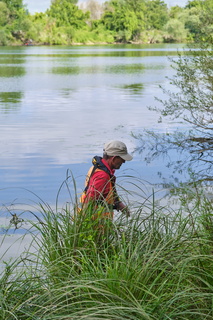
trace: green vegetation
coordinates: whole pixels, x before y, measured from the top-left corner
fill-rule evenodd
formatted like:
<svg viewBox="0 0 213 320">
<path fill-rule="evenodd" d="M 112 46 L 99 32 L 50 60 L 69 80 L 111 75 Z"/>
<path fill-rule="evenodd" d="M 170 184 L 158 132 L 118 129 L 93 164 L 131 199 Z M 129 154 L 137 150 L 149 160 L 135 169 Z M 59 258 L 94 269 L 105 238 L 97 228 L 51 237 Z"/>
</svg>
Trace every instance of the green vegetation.
<svg viewBox="0 0 213 320">
<path fill-rule="evenodd" d="M 132 208 L 132 216 L 128 221 L 125 217 L 117 219 L 115 222 L 98 219 L 94 221 L 90 218 L 95 209 L 91 207 L 85 212 L 78 213 L 71 205 L 66 204 L 65 208 L 53 210 L 45 203 L 39 205 L 40 214 L 36 222 L 31 224 L 34 230 L 32 245 L 38 248 L 36 253 L 32 254 L 28 251 L 15 261 L 5 263 L 5 267 L 0 280 L 0 318 L 6 320 L 17 320 L 92 319 L 170 320 L 195 320 L 212 319 L 213 265 L 213 236 L 212 203 L 196 192 L 191 188 L 188 193 L 182 189 L 182 195 L 178 198 L 180 205 L 178 210 L 171 209 L 158 205 L 154 199 L 144 199 L 144 195 L 139 187 L 137 195 L 141 201 L 136 207 Z"/>
<path fill-rule="evenodd" d="M 22 0 L 0 0 L 0 45 L 42 44 L 54 44 L 69 45 L 79 43 L 87 44 L 94 43 L 134 42 L 143 43 L 172 42 L 182 42 L 193 41 L 200 34 L 203 27 L 205 14 L 212 10 L 212 0 L 206 0 L 188 1 L 188 4 L 183 8 L 176 6 L 168 8 L 164 1 L 160 0 L 108 0 L 104 4 L 100 4 L 97 0 L 89 0 L 84 4 L 79 4 L 77 0 L 53 0 L 48 10 L 44 13 L 40 13 L 30 14 L 27 9 Z M 210 30 L 212 27 L 212 23 L 205 26 Z"/>
<path fill-rule="evenodd" d="M 165 118 L 172 122 L 181 123 L 181 127 L 169 133 L 164 131 L 160 134 L 154 131 L 145 131 L 135 137 L 140 140 L 139 151 L 143 152 L 144 160 L 148 162 L 152 161 L 157 158 L 164 156 L 164 162 L 167 158 L 167 167 L 173 168 L 173 176 L 172 182 L 176 184 L 180 183 L 176 177 L 176 173 L 183 174 L 188 173 L 189 178 L 187 182 L 193 185 L 194 181 L 206 184 L 211 185 L 213 180 L 213 173 L 212 175 L 213 163 L 212 155 L 213 147 L 212 127 L 213 119 L 213 79 L 212 75 L 213 65 L 213 6 L 212 1 L 206 1 L 208 4 L 208 12 L 201 18 L 202 26 L 199 30 L 194 27 L 196 21 L 194 13 L 191 16 L 191 20 L 184 18 L 187 24 L 194 36 L 195 41 L 186 48 L 184 54 L 179 53 L 178 60 L 171 59 L 173 67 L 176 73 L 169 81 L 173 89 L 168 90 L 166 87 L 161 87 L 166 98 L 162 100 L 156 97 L 161 106 L 156 108 L 150 107 L 161 114 L 159 122 L 162 124 Z M 193 1 L 187 9 L 197 13 L 198 7 L 191 6 L 201 2 Z M 173 15 L 180 14 L 178 8 L 174 8 Z M 173 31 L 177 34 L 177 26 Z M 171 22 L 171 19 L 167 24 Z M 176 20 L 178 26 L 178 20 Z"/>
</svg>

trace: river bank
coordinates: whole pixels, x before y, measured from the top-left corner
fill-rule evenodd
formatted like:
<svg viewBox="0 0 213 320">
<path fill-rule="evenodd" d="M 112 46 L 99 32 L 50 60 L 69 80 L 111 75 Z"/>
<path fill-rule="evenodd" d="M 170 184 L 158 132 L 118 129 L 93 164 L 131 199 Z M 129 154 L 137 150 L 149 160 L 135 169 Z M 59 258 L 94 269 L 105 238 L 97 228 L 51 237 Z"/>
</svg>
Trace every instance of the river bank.
<svg viewBox="0 0 213 320">
<path fill-rule="evenodd" d="M 180 320 L 184 319 L 193 320 L 212 319 L 212 281 L 213 277 L 212 234 L 206 223 L 211 218 L 212 208 L 207 202 L 201 203 L 189 211 L 187 215 L 182 216 L 181 211 L 169 211 L 168 207 L 158 207 L 155 203 L 145 202 L 135 211 L 135 215 L 126 221 L 121 219 L 113 223 L 104 223 L 105 233 L 100 234 L 88 217 L 84 220 L 79 214 L 72 220 L 73 212 L 68 209 L 60 213 L 43 211 L 43 224 L 36 223 L 35 227 L 41 236 L 33 238 L 37 247 L 35 252 L 26 251 L 23 255 L 12 261 L 5 264 L 5 268 L 2 273 L 1 286 L 4 302 L 0 309 L 0 316 L 5 320 L 11 320 L 11 313 L 14 318 L 21 320 L 32 320 L 36 318 L 45 319 L 97 319 L 157 319 L 162 320 L 166 317 L 172 320 Z M 190 193 L 185 210 L 192 200 Z M 151 213 L 146 211 L 150 205 Z"/>
<path fill-rule="evenodd" d="M 169 44 L 181 44 L 179 45 L 194 43 L 191 41 L 182 42 L 174 41 L 168 41 L 168 42 L 151 39 L 147 41 L 137 40 L 139 41 L 132 41 L 120 42 L 112 41 L 108 42 L 104 41 L 92 41 L 90 40 L 82 42 L 72 42 L 65 44 L 56 44 L 49 42 L 39 42 L 31 40 L 31 41 L 25 39 L 22 41 L 14 42 L 9 42 L 8 41 L 7 46 L 15 46 L 13 47 L 20 46 L 61 46 L 59 45 L 68 46 L 86 46 L 113 45 L 123 46 L 124 45 L 145 45 L 162 44 L 160 45 Z M 0 47 L 4 47 L 6 45 L 0 45 Z"/>
</svg>

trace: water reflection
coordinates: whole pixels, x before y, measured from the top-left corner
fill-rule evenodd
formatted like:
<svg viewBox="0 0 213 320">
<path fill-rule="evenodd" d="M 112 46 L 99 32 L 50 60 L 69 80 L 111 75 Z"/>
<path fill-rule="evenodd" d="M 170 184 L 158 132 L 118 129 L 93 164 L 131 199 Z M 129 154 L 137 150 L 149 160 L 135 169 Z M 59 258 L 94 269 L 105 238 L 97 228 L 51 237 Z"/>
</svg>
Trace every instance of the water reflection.
<svg viewBox="0 0 213 320">
<path fill-rule="evenodd" d="M 52 69 L 52 73 L 55 74 L 78 74 L 84 70 L 78 66 L 68 66 L 64 67 L 53 67 Z"/>
<path fill-rule="evenodd" d="M 130 64 L 116 64 L 111 66 L 105 65 L 94 65 L 96 64 L 89 66 L 75 66 L 53 67 L 52 69 L 52 73 L 57 74 L 74 74 L 84 73 L 89 74 L 106 73 L 110 73 L 114 74 L 119 73 L 129 74 L 134 73 L 138 73 L 143 72 L 145 68 L 143 64 L 134 64 L 128 63 Z"/>
<path fill-rule="evenodd" d="M 125 89 L 125 90 L 134 95 L 142 94 L 142 93 L 144 89 L 144 85 L 141 83 L 137 83 L 133 84 L 121 86 L 121 88 Z"/>
<path fill-rule="evenodd" d="M 145 68 L 143 64 L 141 63 L 136 64 L 132 63 L 134 64 L 117 64 L 119 65 L 109 67 L 106 71 L 112 73 L 123 73 L 127 74 L 136 73 L 141 73 Z"/>
<path fill-rule="evenodd" d="M 23 92 L 0 92 L 0 112 L 6 113 L 13 112 L 16 108 L 17 110 L 17 103 L 18 105 L 21 101 L 23 97 Z M 19 105 L 18 107 L 20 107 Z"/>
<path fill-rule="evenodd" d="M 10 66 L 3 66 L 5 65 L 1 66 L 0 64 L 0 77 L 6 78 L 15 77 L 20 77 L 24 76 L 26 72 L 24 67 L 14 65 Z"/>
<path fill-rule="evenodd" d="M 4 55 L 0 55 L 0 65 L 3 64 L 8 64 L 6 65 L 13 64 L 11 65 L 18 64 L 16 65 L 23 64 L 25 63 L 25 59 L 23 58 L 17 57 L 16 55 L 12 55 L 6 56 Z"/>
<path fill-rule="evenodd" d="M 170 56 L 177 56 L 177 49 L 181 49 L 184 45 L 178 44 L 180 45 L 159 45 L 156 49 L 154 45 L 148 47 L 146 46 L 137 46 L 129 45 L 111 46 L 99 47 L 95 46 L 91 47 L 83 46 L 75 47 L 64 47 L 60 46 L 60 50 L 58 49 L 54 49 L 50 48 L 49 53 L 43 54 L 44 57 L 53 58 L 72 58 L 95 57 L 144 57 L 151 56 L 149 57 Z M 31 56 L 38 57 L 41 55 L 39 54 L 33 53 L 33 50 Z"/>
<path fill-rule="evenodd" d="M 20 102 L 23 96 L 23 92 L 0 92 L 0 103 L 16 103 Z"/>
</svg>

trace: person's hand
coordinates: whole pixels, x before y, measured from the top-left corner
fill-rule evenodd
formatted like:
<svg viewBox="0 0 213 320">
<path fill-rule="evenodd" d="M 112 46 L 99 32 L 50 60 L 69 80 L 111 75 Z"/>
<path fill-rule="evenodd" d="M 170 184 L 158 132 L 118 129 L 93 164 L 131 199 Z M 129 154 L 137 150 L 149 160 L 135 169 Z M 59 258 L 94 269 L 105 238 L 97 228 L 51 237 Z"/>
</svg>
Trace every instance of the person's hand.
<svg viewBox="0 0 213 320">
<path fill-rule="evenodd" d="M 130 211 L 128 207 L 127 206 L 122 210 L 122 214 L 123 213 L 127 216 L 125 217 L 130 217 Z"/>
<path fill-rule="evenodd" d="M 120 202 L 119 202 L 117 206 L 117 210 L 119 211 L 119 210 L 127 216 L 125 217 L 129 217 L 130 215 L 130 210 L 129 209 L 124 203 Z"/>
</svg>

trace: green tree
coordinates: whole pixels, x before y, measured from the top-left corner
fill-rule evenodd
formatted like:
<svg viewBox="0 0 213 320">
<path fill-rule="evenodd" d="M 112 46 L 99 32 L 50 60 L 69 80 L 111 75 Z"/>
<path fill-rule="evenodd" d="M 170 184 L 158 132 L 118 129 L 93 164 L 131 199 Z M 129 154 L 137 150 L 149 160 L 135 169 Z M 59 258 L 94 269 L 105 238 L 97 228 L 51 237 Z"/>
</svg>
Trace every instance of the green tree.
<svg viewBox="0 0 213 320">
<path fill-rule="evenodd" d="M 147 25 L 148 29 L 157 29 L 161 30 L 163 27 L 167 22 L 169 18 L 168 10 L 167 6 L 164 1 L 158 0 L 154 0 L 150 1 L 147 1 L 146 8 Z"/>
<path fill-rule="evenodd" d="M 27 33 L 31 26 L 30 16 L 29 16 L 24 8 L 20 8 L 16 13 L 16 18 L 13 19 L 8 26 L 8 31 L 9 29 L 11 33 L 14 38 L 19 41 L 24 42 L 27 40 Z"/>
<path fill-rule="evenodd" d="M 6 4 L 7 3 L 3 3 L 5 2 L 0 1 L 0 27 L 4 26 L 8 23 L 9 19 L 9 10 Z"/>
<path fill-rule="evenodd" d="M 176 5 L 177 6 L 172 6 L 169 11 L 169 17 L 172 19 L 177 19 L 179 15 L 179 14 L 185 9 L 181 7 Z"/>
<path fill-rule="evenodd" d="M 177 20 L 183 27 L 188 34 L 188 39 L 191 40 L 195 38 L 200 32 L 200 24 L 201 22 L 199 16 L 199 10 L 196 8 L 194 7 L 190 9 L 185 9 L 176 14 L 176 16 L 175 20 Z M 168 24 L 170 24 L 173 19 L 172 19 L 170 20 L 169 20 Z M 175 31 L 178 32 L 178 29 Z M 181 30 L 182 32 L 182 27 Z M 183 39 L 184 40 L 187 38 Z"/>
<path fill-rule="evenodd" d="M 189 31 L 193 38 L 195 38 L 200 32 L 200 28 L 201 22 L 199 14 L 200 11 L 196 8 L 195 7 L 188 10 L 186 10 L 184 11 L 188 14 L 187 15 L 185 19 L 185 28 Z"/>
<path fill-rule="evenodd" d="M 116 32 L 116 39 L 119 41 L 126 41 L 133 40 L 140 32 L 143 25 L 143 12 L 136 13 L 128 1 L 122 0 L 112 0 L 105 4 L 104 13 L 102 17 L 102 22 L 108 31 L 109 30 Z"/>
<path fill-rule="evenodd" d="M 21 8 L 23 8 L 24 4 L 23 6 L 23 0 L 0 0 L 5 3 L 6 3 L 7 7 L 11 10 L 13 9 L 17 10 Z"/>
<path fill-rule="evenodd" d="M 213 181 L 213 136 L 212 132 L 213 114 L 213 42 L 212 32 L 209 32 L 208 25 L 213 23 L 213 15 L 211 11 L 203 11 L 202 13 L 205 17 L 206 25 L 203 26 L 203 34 L 197 41 L 185 54 L 179 54 L 178 60 L 172 60 L 176 73 L 172 79 L 168 79 L 175 90 L 169 90 L 162 88 L 168 98 L 165 100 L 156 99 L 161 102 L 162 108 L 155 109 L 160 112 L 162 119 L 168 118 L 172 121 L 182 123 L 183 127 L 172 133 L 166 133 L 161 135 L 154 132 L 139 136 L 144 147 L 140 150 L 144 152 L 145 158 L 150 161 L 162 155 L 167 156 L 172 149 L 180 153 L 181 157 L 175 157 L 174 161 L 168 160 L 168 166 L 173 166 L 175 172 L 181 172 L 185 169 L 194 173 L 193 178 L 199 181 Z"/>
<path fill-rule="evenodd" d="M 200 32 L 199 37 L 202 38 L 203 41 L 208 41 L 212 42 L 213 36 L 213 1 L 211 0 L 205 0 L 203 3 L 203 7 L 200 13 L 200 19 L 201 23 L 200 24 Z"/>
<path fill-rule="evenodd" d="M 0 42 L 7 43 L 7 40 L 14 41 L 18 40 L 18 42 L 23 41 L 25 41 L 25 36 L 30 27 L 30 19 L 22 0 L 1 0 L 0 3 L 0 25 L 4 25 L 4 30 L 1 32 L 3 41 Z"/>
<path fill-rule="evenodd" d="M 191 0 L 190 2 L 189 0 L 185 7 L 186 8 L 190 9 L 194 7 L 199 7 L 200 9 L 202 0 Z"/>
<path fill-rule="evenodd" d="M 213 12 L 213 1 L 211 0 L 198 0 L 194 1 L 190 1 L 183 12 L 179 15 L 178 19 L 180 19 L 185 24 L 185 28 L 190 32 L 192 39 L 196 40 L 196 38 L 199 38 L 203 32 L 207 34 L 207 30 L 211 30 L 212 28 L 212 22 L 210 18 L 210 12 Z"/>
<path fill-rule="evenodd" d="M 50 17 L 55 18 L 57 27 L 66 26 L 72 26 L 77 29 L 84 28 L 86 25 L 86 19 L 88 19 L 89 15 L 88 11 L 85 13 L 76 6 L 77 1 L 75 0 L 54 0 L 51 5 L 50 9 L 47 10 L 47 15 Z"/>
<path fill-rule="evenodd" d="M 138 26 L 138 31 L 140 32 L 145 29 L 145 25 L 146 17 L 145 19 L 146 13 L 146 4 L 147 0 L 122 0 L 123 4 L 129 10 L 134 12 L 137 18 Z"/>
<path fill-rule="evenodd" d="M 193 8 L 196 8 L 202 10 L 209 9 L 213 9 L 213 4 L 212 0 L 191 0 L 193 1 L 188 1 L 187 5 L 184 7 L 189 9 Z"/>
<path fill-rule="evenodd" d="M 185 28 L 185 27 L 184 23 L 177 19 L 170 19 L 164 27 L 163 29 L 165 33 L 164 32 L 164 36 L 165 42 L 181 42 L 179 43 L 186 41 L 187 37 L 187 31 Z"/>
<path fill-rule="evenodd" d="M 25 5 L 23 4 L 23 0 L 0 0 L 3 2 L 7 5 L 7 7 L 9 10 L 9 15 L 11 20 L 13 20 L 19 18 L 19 12 L 21 9 L 25 9 Z"/>
<path fill-rule="evenodd" d="M 28 37 L 29 39 L 33 39 L 36 41 L 34 42 L 43 43 L 47 43 L 47 34 L 51 33 L 50 32 L 51 27 L 53 23 L 50 22 L 52 22 L 50 18 L 48 18 L 46 14 L 42 12 L 41 13 L 37 13 L 37 11 L 34 15 L 30 16 L 31 24 L 31 25 L 28 31 Z"/>
</svg>

